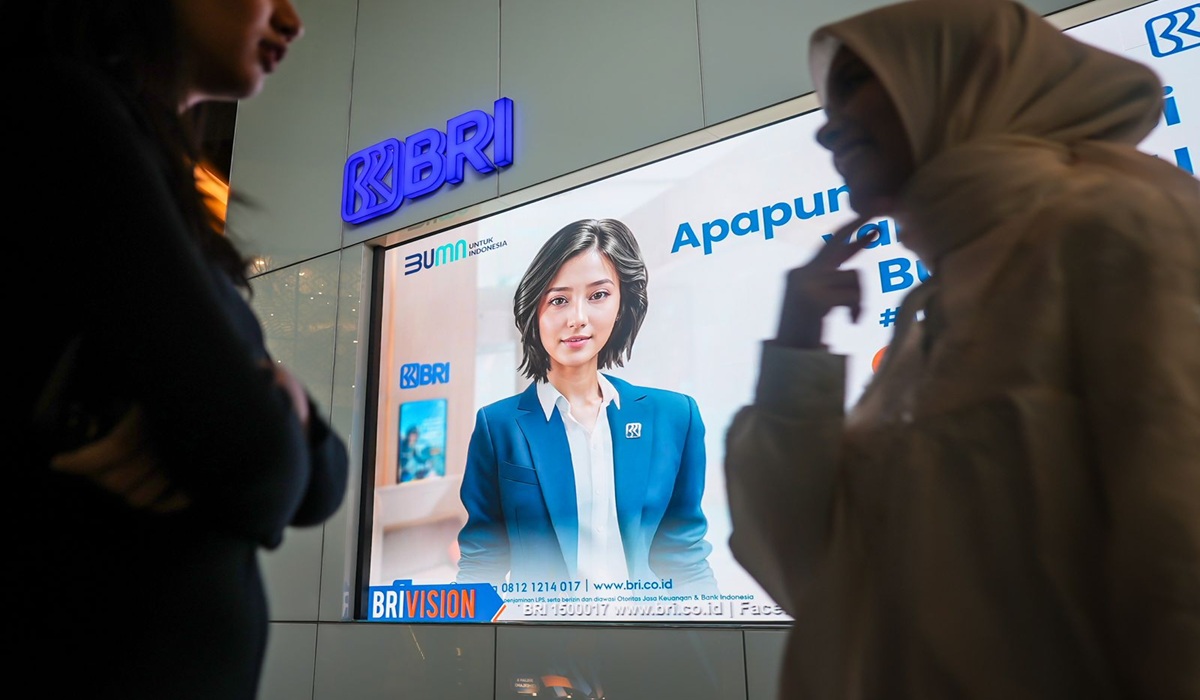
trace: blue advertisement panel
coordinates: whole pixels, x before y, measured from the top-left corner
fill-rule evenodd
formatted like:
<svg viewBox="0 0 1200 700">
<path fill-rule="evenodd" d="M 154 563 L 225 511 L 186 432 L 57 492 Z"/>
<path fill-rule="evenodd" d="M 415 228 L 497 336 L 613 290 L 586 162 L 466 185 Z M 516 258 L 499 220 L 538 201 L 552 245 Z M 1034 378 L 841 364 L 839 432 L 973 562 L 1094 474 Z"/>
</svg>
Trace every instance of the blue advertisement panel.
<svg viewBox="0 0 1200 700">
<path fill-rule="evenodd" d="M 368 579 L 368 618 L 387 621 L 502 622 L 778 623 L 790 620 L 733 558 L 727 543 L 731 531 L 723 475 L 723 436 L 736 410 L 752 400 L 761 343 L 774 334 L 786 271 L 808 260 L 830 234 L 852 218 L 846 187 L 813 137 L 825 119 L 817 110 L 389 249 L 384 254 L 378 350 L 378 394 Z M 1200 155 L 1200 4 L 1159 0 L 1066 31 L 1078 38 L 1149 65 L 1162 79 L 1166 106 L 1160 125 L 1140 147 L 1194 174 Z M 830 350 L 849 356 L 847 400 L 854 403 L 888 345 L 902 296 L 927 275 L 921 262 L 898 242 L 896 222 L 885 218 L 866 223 L 858 235 L 879 237 L 848 264 L 859 272 L 864 298 L 857 324 L 840 308 L 826 322 Z M 602 219 L 609 253 L 593 261 L 565 255 L 572 223 Z M 408 441 L 404 433 L 417 422 L 436 433 L 437 467 L 406 478 Z M 600 393 L 578 404 L 569 380 L 577 368 L 600 368 Z M 547 371 L 562 382 L 538 383 Z"/>
</svg>

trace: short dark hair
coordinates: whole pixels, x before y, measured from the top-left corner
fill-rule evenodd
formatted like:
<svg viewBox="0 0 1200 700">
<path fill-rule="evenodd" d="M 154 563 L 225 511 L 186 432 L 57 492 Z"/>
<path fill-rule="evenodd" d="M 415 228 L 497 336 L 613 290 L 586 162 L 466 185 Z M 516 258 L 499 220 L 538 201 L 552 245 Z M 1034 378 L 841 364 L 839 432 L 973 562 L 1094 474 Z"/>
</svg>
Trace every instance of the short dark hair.
<svg viewBox="0 0 1200 700">
<path fill-rule="evenodd" d="M 612 263 L 617 273 L 620 289 L 620 307 L 612 334 L 597 356 L 600 369 L 624 365 L 624 360 L 631 356 L 633 344 L 648 309 L 647 283 L 648 272 L 637 241 L 630 229 L 618 219 L 599 219 L 583 219 L 566 225 L 549 238 L 532 260 L 517 287 L 514 297 L 514 320 L 521 337 L 523 359 L 519 369 L 527 377 L 537 381 L 545 381 L 550 367 L 550 358 L 541 341 L 538 316 L 541 301 L 556 275 L 568 260 L 590 249 L 596 249 Z"/>
<path fill-rule="evenodd" d="M 161 153 L 175 200 L 183 213 L 190 233 L 209 262 L 227 273 L 234 283 L 252 295 L 247 260 L 238 249 L 223 220 L 213 216 L 198 188 L 193 168 L 206 160 L 203 145 L 204 119 L 214 108 L 202 103 L 180 114 L 179 107 L 186 74 L 176 6 L 171 0 L 38 0 L 31 2 L 5 4 L 0 42 L 21 38 L 31 52 L 42 50 L 70 61 L 90 66 L 115 82 L 128 107 L 145 128 L 150 130 Z M 229 195 L 234 202 L 251 203 L 235 191 Z"/>
</svg>

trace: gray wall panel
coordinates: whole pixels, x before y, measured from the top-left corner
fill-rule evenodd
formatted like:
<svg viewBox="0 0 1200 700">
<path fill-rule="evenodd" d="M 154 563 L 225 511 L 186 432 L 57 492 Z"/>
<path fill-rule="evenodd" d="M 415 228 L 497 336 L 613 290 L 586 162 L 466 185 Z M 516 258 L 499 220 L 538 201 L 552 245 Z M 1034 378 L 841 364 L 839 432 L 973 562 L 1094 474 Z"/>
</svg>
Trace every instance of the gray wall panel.
<svg viewBox="0 0 1200 700">
<path fill-rule="evenodd" d="M 339 278 L 341 273 L 341 252 L 335 252 L 256 277 L 252 281 L 254 293 L 252 304 L 262 323 L 268 347 L 272 355 L 307 386 L 314 401 L 328 417 L 332 399 L 330 379 L 334 373 Z M 282 547 L 261 556 L 272 620 L 312 620 L 317 618 L 323 542 L 323 526 L 300 529 L 288 529 Z"/>
<path fill-rule="evenodd" d="M 312 698 L 317 628 L 317 624 L 271 623 L 269 630 L 268 644 L 257 700 L 305 700 Z"/>
<path fill-rule="evenodd" d="M 837 2 L 808 3 L 791 0 L 746 0 L 739 2 L 724 0 L 698 0 L 706 124 L 711 125 L 813 91 L 807 56 L 808 38 L 814 29 L 828 22 L 889 3 L 883 0 L 841 0 Z"/>
<path fill-rule="evenodd" d="M 492 697 L 495 645 L 494 627 L 485 625 L 406 625 L 379 623 L 346 624 L 324 623 L 319 627 L 313 700 L 395 700 L 399 698 L 435 698 L 439 700 L 478 700 Z"/>
<path fill-rule="evenodd" d="M 490 113 L 498 96 L 498 48 L 499 6 L 496 0 L 445 0 L 434 3 L 401 3 L 390 0 L 361 0 L 356 52 L 349 143 L 345 156 L 389 138 L 403 139 L 426 128 L 445 129 L 447 120 L 474 108 Z M 347 225 L 344 244 L 349 245 L 497 196 L 496 176 L 482 177 L 468 167 L 464 181 L 457 186 L 445 185 L 433 194 L 402 203 L 398 211 L 358 225 Z"/>
<path fill-rule="evenodd" d="M 267 345 L 274 359 L 282 363 L 305 384 L 325 416 L 329 415 L 335 354 L 336 326 L 338 315 L 338 288 L 341 269 L 341 250 L 334 251 L 252 279 L 253 296 L 251 303 L 262 323 Z"/>
<path fill-rule="evenodd" d="M 500 176 L 500 192 L 507 193 L 703 127 L 695 5 L 694 0 L 610 0 L 603 2 L 562 2 L 558 0 L 509 0 L 502 4 L 501 39 L 501 90 L 518 104 L 516 164 Z"/>
<path fill-rule="evenodd" d="M 1088 0 L 1020 0 L 1026 5 L 1043 15 L 1047 15 L 1068 8 L 1086 3 Z"/>
<path fill-rule="evenodd" d="M 355 585 L 359 515 L 358 508 L 361 487 L 363 430 L 369 324 L 369 294 L 372 249 L 359 245 L 342 250 L 332 395 L 331 424 L 346 440 L 349 450 L 349 483 L 343 507 L 324 526 L 319 620 L 350 620 Z"/>
<path fill-rule="evenodd" d="M 777 700 L 778 679 L 783 660 L 788 629 L 764 629 L 762 630 L 747 630 L 744 635 L 748 700 Z"/>
<path fill-rule="evenodd" d="M 342 224 L 339 212 L 341 165 L 345 157 L 356 5 L 348 1 L 295 0 L 306 25 L 305 36 L 295 43 L 260 95 L 238 105 L 231 179 L 234 191 L 252 199 L 252 206 L 230 203 L 228 225 L 242 243 L 244 253 L 264 256 L 267 271 L 328 253 L 340 247 Z"/>
<path fill-rule="evenodd" d="M 324 526 L 305 528 L 290 528 L 286 531 L 283 544 L 274 551 L 261 553 L 259 557 L 267 593 L 269 618 L 273 621 L 312 621 L 318 618 L 322 554 L 324 538 Z"/>
<path fill-rule="evenodd" d="M 599 627 L 501 627 L 497 628 L 496 647 L 496 700 L 521 700 L 530 697 L 517 691 L 536 683 L 543 689 L 554 682 L 546 678 L 557 676 L 570 681 L 573 688 L 584 693 L 581 697 L 604 697 L 625 700 L 661 700 L 665 698 L 686 698 L 696 700 L 746 700 L 741 630 L 704 628 L 670 629 Z M 538 697 L 559 697 L 550 692 L 538 692 Z"/>
<path fill-rule="evenodd" d="M 808 66 L 807 45 L 810 34 L 821 25 L 890 3 L 890 0 L 846 0 L 811 3 L 792 0 L 745 0 L 738 2 L 723 0 L 697 0 L 699 20 L 705 123 L 711 125 L 811 92 L 813 88 Z M 1079 3 L 1072 0 L 1026 0 L 1026 4 L 1045 15 Z"/>
</svg>

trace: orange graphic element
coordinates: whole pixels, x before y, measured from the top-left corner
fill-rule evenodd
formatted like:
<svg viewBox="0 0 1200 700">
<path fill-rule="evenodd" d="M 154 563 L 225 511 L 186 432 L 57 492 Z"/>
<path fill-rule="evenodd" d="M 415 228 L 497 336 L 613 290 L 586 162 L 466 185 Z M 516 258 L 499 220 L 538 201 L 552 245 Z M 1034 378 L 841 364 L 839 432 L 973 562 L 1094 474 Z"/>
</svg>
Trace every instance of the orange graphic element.
<svg viewBox="0 0 1200 700">
<path fill-rule="evenodd" d="M 543 686 L 549 688 L 559 687 L 564 688 L 571 688 L 572 684 L 570 680 L 563 676 L 549 675 L 545 675 L 541 677 Z"/>
<path fill-rule="evenodd" d="M 877 351 L 873 357 L 871 364 L 873 373 L 877 371 L 887 349 L 887 346 L 884 346 Z"/>
</svg>

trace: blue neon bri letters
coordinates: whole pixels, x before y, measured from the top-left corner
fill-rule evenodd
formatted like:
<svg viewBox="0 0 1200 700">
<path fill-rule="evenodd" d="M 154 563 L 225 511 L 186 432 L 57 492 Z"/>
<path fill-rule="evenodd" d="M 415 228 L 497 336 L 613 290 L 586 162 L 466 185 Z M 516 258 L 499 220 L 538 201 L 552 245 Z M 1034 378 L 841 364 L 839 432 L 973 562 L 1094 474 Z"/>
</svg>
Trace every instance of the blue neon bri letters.
<svg viewBox="0 0 1200 700">
<path fill-rule="evenodd" d="M 486 174 L 513 163 L 513 100 L 502 97 L 494 102 L 494 116 L 480 110 L 470 110 L 447 121 L 445 132 L 432 127 L 415 133 L 403 140 L 389 138 L 350 155 L 344 167 L 342 202 L 342 219 L 350 224 L 359 224 L 397 210 L 405 198 L 413 199 L 434 193 L 445 183 L 457 184 L 463 181 L 467 162 L 480 174 Z M 492 149 L 491 159 L 483 150 L 490 145 Z"/>
</svg>

